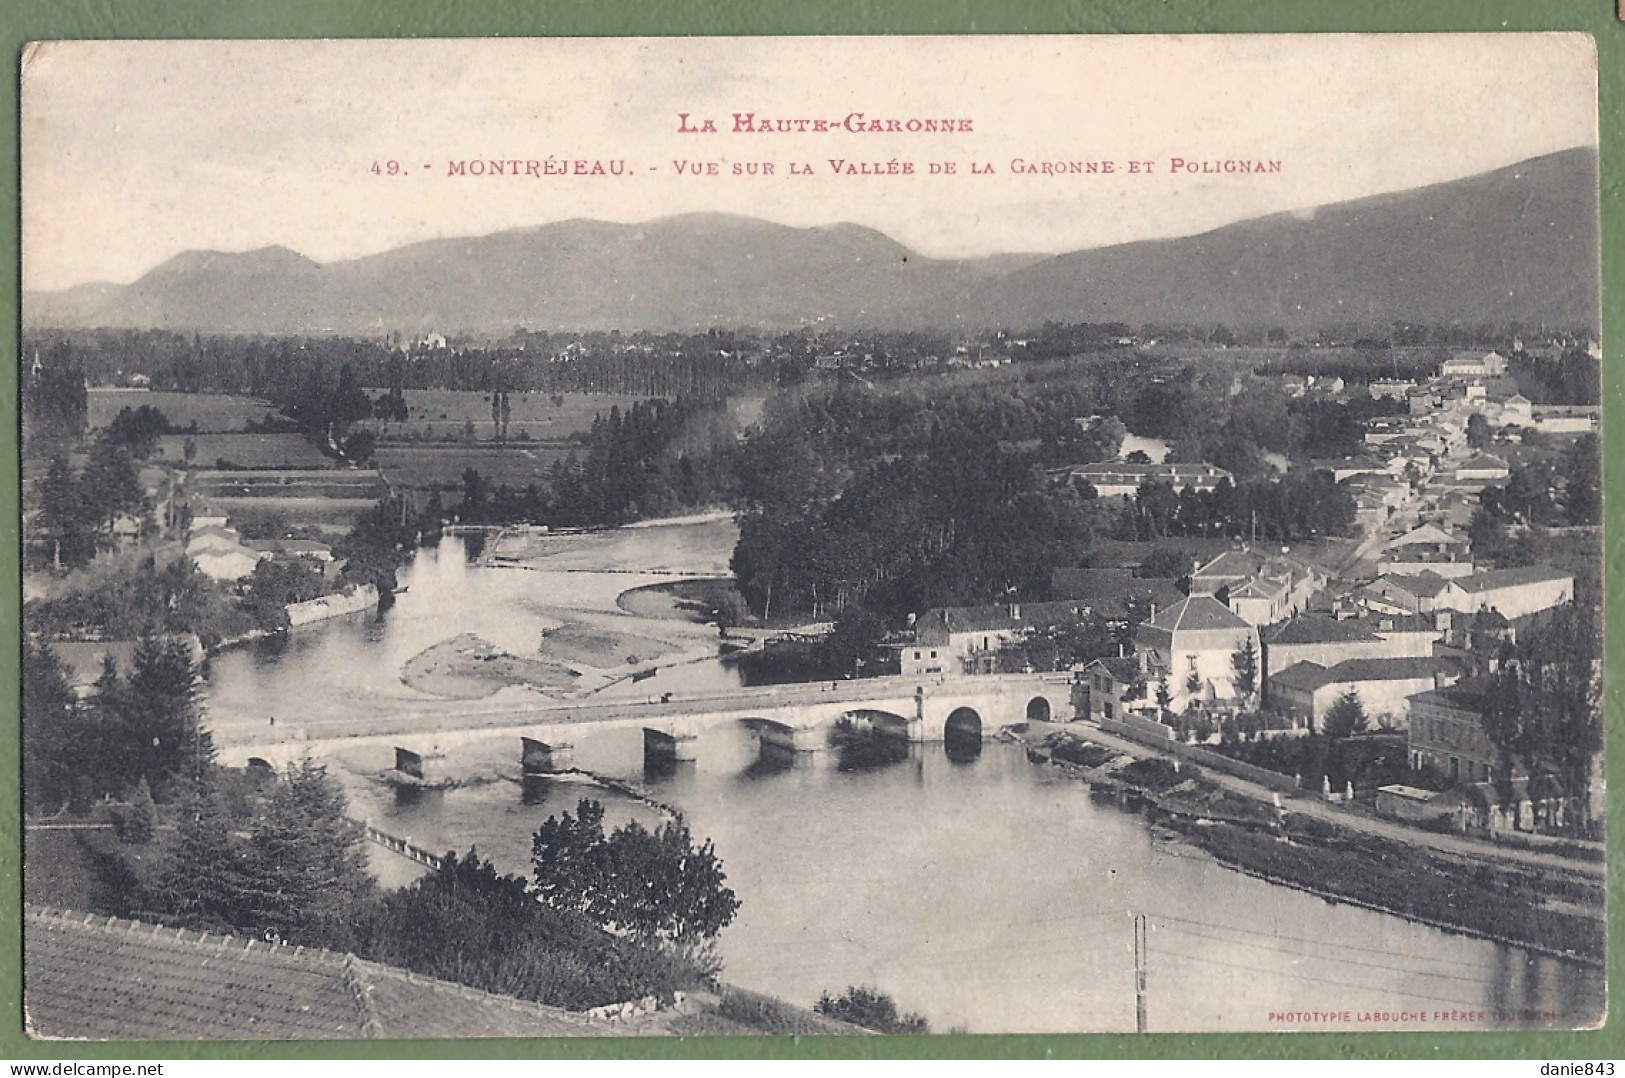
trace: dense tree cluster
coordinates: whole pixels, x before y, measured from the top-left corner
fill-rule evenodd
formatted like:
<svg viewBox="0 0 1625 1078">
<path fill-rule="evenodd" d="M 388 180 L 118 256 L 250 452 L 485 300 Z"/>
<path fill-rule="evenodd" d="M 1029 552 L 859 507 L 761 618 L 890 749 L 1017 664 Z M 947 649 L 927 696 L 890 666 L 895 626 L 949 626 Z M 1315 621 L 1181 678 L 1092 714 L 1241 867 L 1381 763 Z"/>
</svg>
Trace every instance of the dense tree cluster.
<svg viewBox="0 0 1625 1078">
<path fill-rule="evenodd" d="M 25 645 L 22 684 L 26 804 L 34 811 L 54 812 L 71 803 L 82 808 L 103 797 L 128 795 L 144 782 L 151 793 L 164 800 L 208 767 L 213 757 L 212 739 L 202 725 L 195 664 L 191 644 L 182 637 L 147 635 L 138 641 L 127 673 L 109 659 L 88 700 L 79 701 L 69 689 L 66 671 L 47 644 L 31 640 Z"/>
<path fill-rule="evenodd" d="M 447 854 L 440 868 L 407 887 L 384 897 L 365 922 L 357 950 L 367 958 L 492 992 L 576 1010 L 652 995 L 666 996 L 701 979 L 693 968 L 672 954 L 607 934 L 584 915 L 539 902 L 523 877 L 502 874 L 472 850 L 466 855 Z"/>
<path fill-rule="evenodd" d="M 1516 381 L 1520 392 L 1536 404 L 1571 405 L 1596 405 L 1601 402 L 1601 361 L 1583 348 L 1571 347 L 1550 359 L 1523 352 L 1512 352 L 1509 358 L 1508 374 Z"/>
<path fill-rule="evenodd" d="M 1538 563 L 1547 557 L 1540 540 L 1540 529 L 1565 526 L 1594 526 L 1601 523 L 1602 501 L 1602 480 L 1600 446 L 1597 436 L 1591 433 L 1577 438 L 1559 454 L 1528 454 L 1512 462 L 1507 484 L 1482 490 L 1466 530 L 1475 560 L 1505 567 Z"/>
<path fill-rule="evenodd" d="M 767 617 L 778 611 L 804 612 L 816 618 L 833 615 L 853 603 L 863 603 L 895 622 L 912 610 L 998 598 L 1014 591 L 1026 597 L 1047 593 L 1051 567 L 1079 563 L 1096 534 L 1091 503 L 1079 492 L 1054 486 L 1031 454 L 945 436 L 923 456 L 874 463 L 830 501 L 800 500 L 820 485 L 819 476 L 789 475 L 769 501 L 745 513 L 732 563 L 738 585 L 753 609 Z"/>
<path fill-rule="evenodd" d="M 1293 471 L 1278 479 L 1250 479 L 1235 485 L 1224 479 L 1209 493 L 1187 488 L 1177 494 L 1169 483 L 1143 483 L 1128 510 L 1119 519 L 1116 536 L 1125 539 L 1152 540 L 1175 536 L 1253 538 L 1285 542 L 1352 534 L 1357 509 L 1352 495 L 1336 483 L 1330 471 Z"/>
<path fill-rule="evenodd" d="M 68 568 L 84 564 L 99 552 L 115 547 L 115 527 L 121 515 L 131 517 L 144 527 L 150 510 L 131 451 L 109 438 L 99 438 L 91 447 L 87 463 L 76 472 L 65 455 L 54 456 L 38 487 L 40 512 L 37 536 L 41 554 L 54 563 Z"/>
<path fill-rule="evenodd" d="M 253 627 L 251 618 L 224 587 L 198 571 L 189 558 L 176 558 L 161 569 L 150 554 L 134 567 L 110 573 L 82 588 L 48 599 L 32 599 L 24 604 L 24 619 L 29 628 L 47 638 L 126 640 L 153 633 L 196 634 L 207 648 Z"/>
<path fill-rule="evenodd" d="M 1591 786 L 1591 766 L 1602 743 L 1600 620 L 1598 610 L 1587 602 L 1565 604 L 1540 616 L 1537 623 L 1520 632 L 1517 643 L 1503 646 L 1485 700 L 1484 730 L 1498 751 L 1492 777 L 1503 800 L 1510 800 L 1514 772 L 1523 771 L 1537 783 L 1543 775 L 1555 776 L 1566 793 L 1585 802 Z M 1590 822 L 1577 816 L 1570 819 L 1571 826 L 1583 830 Z"/>
<path fill-rule="evenodd" d="M 521 490 L 506 486 L 492 487 L 474 468 L 465 471 L 461 504 L 454 510 L 461 521 L 476 523 L 534 522 L 557 526 L 614 526 L 642 518 L 723 501 L 731 486 L 734 425 L 724 401 L 682 398 L 674 402 L 655 400 L 637 403 L 623 413 L 617 406 L 594 420 L 581 451 L 555 463 L 545 486 L 535 483 Z"/>
<path fill-rule="evenodd" d="M 73 349 L 65 343 L 58 342 L 47 349 L 38 369 L 22 379 L 21 388 L 24 436 L 31 443 L 40 440 L 77 439 L 86 429 L 88 412 L 87 375 Z M 36 342 L 31 352 L 39 360 L 41 350 Z"/>
<path fill-rule="evenodd" d="M 708 840 L 696 845 L 684 823 L 670 820 L 651 831 L 634 820 L 606 835 L 602 803 L 583 798 L 575 815 L 550 816 L 533 837 L 534 890 L 543 902 L 556 909 L 583 914 L 602 927 L 642 940 L 658 942 L 692 954 L 732 922 L 740 905 Z"/>
</svg>

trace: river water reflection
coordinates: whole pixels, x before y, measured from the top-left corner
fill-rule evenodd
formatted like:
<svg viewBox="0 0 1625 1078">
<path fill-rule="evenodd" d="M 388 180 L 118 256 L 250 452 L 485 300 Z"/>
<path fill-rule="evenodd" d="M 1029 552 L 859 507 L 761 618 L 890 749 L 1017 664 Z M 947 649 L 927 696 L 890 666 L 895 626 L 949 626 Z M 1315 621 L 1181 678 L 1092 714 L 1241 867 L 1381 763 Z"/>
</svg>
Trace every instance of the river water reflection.
<svg viewBox="0 0 1625 1078">
<path fill-rule="evenodd" d="M 1603 1001 L 1602 972 L 1309 896 L 1225 869 L 1047 766 L 1031 765 L 1017 746 L 995 743 L 951 757 L 942 745 L 914 746 L 879 760 L 836 753 L 764 754 L 752 732 L 742 725 L 711 728 L 701 736 L 697 761 L 646 776 L 638 730 L 581 731 L 574 758 L 580 767 L 639 781 L 657 798 L 682 809 L 696 835 L 711 838 L 744 905 L 719 942 L 728 980 L 805 1004 L 855 982 L 877 987 L 931 1020 L 933 1029 L 981 1032 L 1132 1031 L 1135 1021 L 1131 916 L 1149 915 L 1148 1016 L 1152 1030 L 1475 1028 L 1504 1024 L 1570 1027 L 1598 1020 Z M 259 726 L 272 713 L 289 720 L 422 704 L 397 676 L 404 659 L 453 634 L 472 631 L 520 655 L 534 649 L 539 630 L 581 611 L 617 618 L 613 597 L 647 579 L 624 571 L 648 564 L 649 551 L 683 551 L 676 571 L 725 573 L 728 532 L 704 538 L 676 527 L 602 537 L 594 549 L 573 544 L 560 564 L 535 571 L 469 566 L 457 540 L 423 552 L 403 578 L 411 588 L 380 623 L 335 624 L 299 634 L 283 646 L 218 655 L 208 676 L 210 720 L 223 729 Z M 375 776 L 387 763 L 376 750 L 339 753 L 328 761 L 345 780 L 355 813 L 431 849 L 477 849 L 507 871 L 527 872 L 531 835 L 544 819 L 591 795 L 608 802 L 612 821 L 634 816 L 655 823 L 654 811 L 573 779 L 518 782 L 518 745 L 490 738 L 458 749 L 457 771 L 489 775 L 486 783 L 400 802 Z M 729 670 L 708 660 L 663 672 L 636 691 L 713 688 L 735 683 Z M 410 870 L 380 852 L 379 869 L 403 881 Z M 592 563 L 621 573 L 579 572 Z"/>
</svg>

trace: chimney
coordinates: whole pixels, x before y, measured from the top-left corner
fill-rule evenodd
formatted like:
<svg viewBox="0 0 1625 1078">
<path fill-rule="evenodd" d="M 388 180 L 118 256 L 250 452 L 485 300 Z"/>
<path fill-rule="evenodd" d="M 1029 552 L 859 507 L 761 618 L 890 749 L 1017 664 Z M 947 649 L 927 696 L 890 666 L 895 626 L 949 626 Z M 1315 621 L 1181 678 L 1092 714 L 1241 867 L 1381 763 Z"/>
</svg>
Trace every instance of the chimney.
<svg viewBox="0 0 1625 1078">
<path fill-rule="evenodd" d="M 1021 621 L 1021 609 L 1019 603 L 1011 603 L 1009 607 L 1009 615 L 1012 621 Z"/>
</svg>

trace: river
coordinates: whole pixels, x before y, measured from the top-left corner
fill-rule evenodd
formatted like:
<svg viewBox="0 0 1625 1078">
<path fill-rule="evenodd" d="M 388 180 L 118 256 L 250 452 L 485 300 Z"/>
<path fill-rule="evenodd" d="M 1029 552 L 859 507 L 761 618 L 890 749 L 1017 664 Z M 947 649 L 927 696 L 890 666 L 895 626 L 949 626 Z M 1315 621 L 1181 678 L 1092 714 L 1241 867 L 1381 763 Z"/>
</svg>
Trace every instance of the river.
<svg viewBox="0 0 1625 1078">
<path fill-rule="evenodd" d="M 713 841 L 743 908 L 718 942 L 727 980 L 802 1004 L 860 982 L 881 989 L 940 1031 L 1001 1032 L 1133 1031 L 1136 1023 L 1132 916 L 1148 915 L 1147 1014 L 1151 1030 L 1366 1029 L 1474 1029 L 1509 1025 L 1571 1027 L 1599 1020 L 1604 996 L 1601 971 L 1321 899 L 1226 869 L 1049 767 L 1030 764 L 1019 747 L 990 741 L 972 760 L 951 760 L 942 745 L 915 745 L 889 762 L 850 767 L 837 752 L 763 755 L 749 729 L 724 725 L 701 735 L 697 760 L 664 775 L 645 775 L 638 730 L 583 731 L 575 738 L 577 766 L 641 782 L 657 799 L 680 807 L 696 835 Z M 422 552 L 401 577 L 409 589 L 380 621 L 347 621 L 302 631 L 288 641 L 221 654 L 210 661 L 207 700 L 210 722 L 227 737 L 266 725 L 379 713 L 433 702 L 398 679 L 404 660 L 455 633 L 473 632 L 517 654 L 533 653 L 541 629 L 582 620 L 668 640 L 678 658 L 705 653 L 714 629 L 629 616 L 613 604 L 620 591 L 679 573 L 725 573 L 732 526 L 713 521 L 550 540 L 530 569 L 471 566 L 455 537 Z M 487 775 L 483 784 L 401 800 L 376 777 L 390 762 L 382 749 L 341 751 L 326 761 L 345 782 L 355 814 L 429 849 L 477 849 L 507 871 L 527 872 L 531 833 L 545 818 L 590 795 L 607 801 L 611 818 L 657 822 L 655 811 L 572 779 L 518 783 L 518 746 L 492 738 L 454 750 L 456 771 Z M 614 691 L 718 688 L 738 683 L 715 659 L 699 659 Z M 406 882 L 413 866 L 377 849 L 374 864 L 387 882 Z"/>
</svg>

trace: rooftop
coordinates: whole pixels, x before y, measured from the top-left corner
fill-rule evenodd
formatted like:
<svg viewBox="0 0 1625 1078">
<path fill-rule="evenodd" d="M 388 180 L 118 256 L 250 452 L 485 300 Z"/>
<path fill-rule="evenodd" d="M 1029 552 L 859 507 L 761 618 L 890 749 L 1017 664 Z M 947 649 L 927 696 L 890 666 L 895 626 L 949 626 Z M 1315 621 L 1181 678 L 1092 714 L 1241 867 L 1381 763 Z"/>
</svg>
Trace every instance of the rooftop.
<svg viewBox="0 0 1625 1078">
<path fill-rule="evenodd" d="M 1281 622 L 1266 633 L 1266 641 L 1271 644 L 1288 645 L 1372 641 L 1378 639 L 1375 633 L 1359 619 L 1339 619 L 1322 615 L 1303 615 Z"/>
<path fill-rule="evenodd" d="M 1249 629 L 1250 624 L 1213 597 L 1193 595 L 1159 613 L 1145 624 L 1172 633 L 1213 630 Z"/>
<path fill-rule="evenodd" d="M 24 917 L 26 1024 L 35 1036 L 94 1040 L 497 1037 L 614 1035 L 615 1028 L 566 1011 L 418 975 L 335 952 L 246 940 L 68 911 L 29 908 Z"/>
<path fill-rule="evenodd" d="M 1476 573 L 1456 580 L 1456 584 L 1465 592 L 1473 594 L 1496 589 L 1542 583 L 1572 582 L 1572 574 L 1544 566 L 1528 566 Z"/>
<path fill-rule="evenodd" d="M 1432 658 L 1362 658 L 1343 660 L 1328 670 L 1328 682 L 1343 683 L 1361 681 L 1405 680 L 1430 678 L 1441 669 L 1441 662 Z"/>
</svg>

